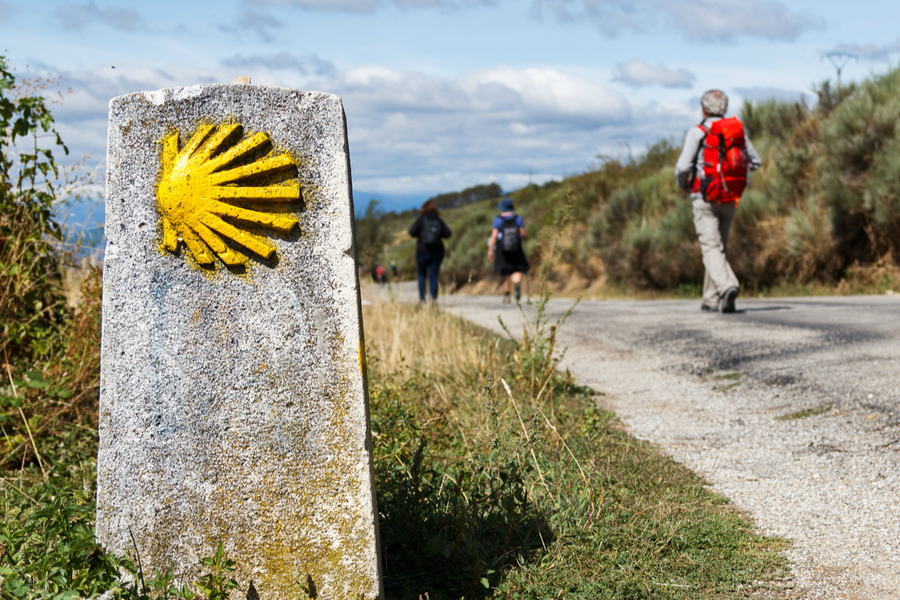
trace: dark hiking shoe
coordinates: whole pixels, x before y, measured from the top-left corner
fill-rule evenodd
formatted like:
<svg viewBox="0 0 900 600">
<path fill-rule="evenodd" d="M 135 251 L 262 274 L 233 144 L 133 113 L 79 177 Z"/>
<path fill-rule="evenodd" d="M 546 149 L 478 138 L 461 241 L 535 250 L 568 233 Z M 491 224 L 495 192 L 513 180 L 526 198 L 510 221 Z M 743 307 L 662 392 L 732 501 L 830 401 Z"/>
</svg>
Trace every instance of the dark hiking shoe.
<svg viewBox="0 0 900 600">
<path fill-rule="evenodd" d="M 716 306 L 709 305 L 705 304 L 701 304 L 701 311 L 708 312 L 718 312 L 718 307 Z"/>
<path fill-rule="evenodd" d="M 722 301 L 721 313 L 731 313 L 735 312 L 735 301 L 739 293 L 739 289 L 736 287 L 732 287 L 725 291 Z"/>
</svg>

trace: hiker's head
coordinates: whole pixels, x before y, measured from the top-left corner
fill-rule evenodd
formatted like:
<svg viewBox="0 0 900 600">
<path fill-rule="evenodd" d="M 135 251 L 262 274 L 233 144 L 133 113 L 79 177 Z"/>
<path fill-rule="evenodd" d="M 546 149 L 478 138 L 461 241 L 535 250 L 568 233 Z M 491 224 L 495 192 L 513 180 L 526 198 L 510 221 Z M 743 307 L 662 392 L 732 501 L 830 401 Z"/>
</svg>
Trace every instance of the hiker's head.
<svg viewBox="0 0 900 600">
<path fill-rule="evenodd" d="M 420 210 L 420 214 L 432 214 L 436 215 L 440 212 L 438 207 L 434 201 L 430 200 L 425 202 Z"/>
<path fill-rule="evenodd" d="M 704 93 L 701 99 L 701 105 L 704 111 L 707 116 L 724 116 L 728 107 L 728 98 L 726 94 L 720 90 L 714 89 Z"/>
<path fill-rule="evenodd" d="M 498 206 L 498 207 L 501 212 L 510 212 L 514 211 L 514 206 L 512 200 L 508 197 L 504 197 Z"/>
</svg>

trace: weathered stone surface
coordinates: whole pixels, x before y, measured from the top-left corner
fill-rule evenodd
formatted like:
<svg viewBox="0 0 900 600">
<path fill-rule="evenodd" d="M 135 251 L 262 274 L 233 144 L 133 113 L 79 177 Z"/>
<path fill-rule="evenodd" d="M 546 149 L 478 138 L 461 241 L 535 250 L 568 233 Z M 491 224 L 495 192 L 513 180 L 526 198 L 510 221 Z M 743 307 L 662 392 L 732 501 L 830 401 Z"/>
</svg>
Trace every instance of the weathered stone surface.
<svg viewBox="0 0 900 600">
<path fill-rule="evenodd" d="M 201 574 L 196 566 L 223 541 L 226 554 L 238 562 L 236 578 L 246 593 L 251 582 L 262 599 L 296 598 L 311 580 L 320 599 L 380 598 L 381 587 L 358 283 L 354 247 L 348 147 L 341 99 L 332 95 L 250 85 L 208 85 L 123 95 L 110 102 L 104 282 L 97 537 L 107 549 L 120 554 L 138 554 L 145 571 L 172 568 L 185 583 Z M 182 241 L 177 253 L 165 248 L 157 191 L 166 136 L 178 131 L 182 150 L 200 126 L 241 124 L 245 138 L 260 131 L 270 136 L 274 153 L 288 153 L 296 164 L 302 199 L 280 204 L 274 211 L 298 218 L 299 224 L 286 234 L 238 219 L 226 219 L 276 248 L 268 260 L 225 240 L 226 244 L 250 258 L 246 267 L 226 267 L 219 258 L 204 268 Z"/>
</svg>

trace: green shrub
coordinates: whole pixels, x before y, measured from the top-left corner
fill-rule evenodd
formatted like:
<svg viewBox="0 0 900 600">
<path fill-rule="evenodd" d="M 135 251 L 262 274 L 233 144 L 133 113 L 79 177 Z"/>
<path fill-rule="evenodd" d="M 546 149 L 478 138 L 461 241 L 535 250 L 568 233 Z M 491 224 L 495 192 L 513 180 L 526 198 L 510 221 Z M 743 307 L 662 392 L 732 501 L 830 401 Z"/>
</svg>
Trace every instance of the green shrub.
<svg viewBox="0 0 900 600">
<path fill-rule="evenodd" d="M 797 127 L 812 115 L 804 102 L 784 102 L 772 99 L 756 103 L 750 102 L 745 102 L 741 110 L 740 117 L 748 134 L 754 142 L 760 138 L 767 137 L 783 142 L 789 139 Z"/>
<path fill-rule="evenodd" d="M 900 127 L 900 70 L 894 70 L 886 75 L 869 80 L 851 97 L 834 110 L 822 129 L 822 152 L 819 162 L 820 188 L 831 214 L 831 227 L 839 254 L 846 258 L 845 265 L 856 261 L 871 262 L 875 256 L 900 250 L 900 222 L 897 218 L 898 210 L 896 169 L 900 162 Z"/>
<path fill-rule="evenodd" d="M 50 242 L 62 238 L 62 231 L 53 214 L 53 208 L 56 197 L 55 185 L 58 169 L 53 149 L 67 150 L 53 127 L 53 118 L 42 96 L 30 95 L 17 88 L 16 79 L 8 69 L 4 57 L 0 56 L 0 328 L 0 354 L 6 364 L 12 360 L 31 359 L 34 353 L 44 352 L 55 327 L 60 321 L 64 310 L 61 293 L 58 262 Z M 48 148 L 44 144 L 44 139 L 52 140 Z"/>
</svg>

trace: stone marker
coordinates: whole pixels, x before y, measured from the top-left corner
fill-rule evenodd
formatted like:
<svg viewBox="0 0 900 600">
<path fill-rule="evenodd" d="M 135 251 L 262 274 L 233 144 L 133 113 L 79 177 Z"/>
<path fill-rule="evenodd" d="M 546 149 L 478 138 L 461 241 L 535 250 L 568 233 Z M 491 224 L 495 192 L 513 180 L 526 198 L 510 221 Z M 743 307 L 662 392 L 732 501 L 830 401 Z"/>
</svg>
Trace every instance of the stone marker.
<svg viewBox="0 0 900 600">
<path fill-rule="evenodd" d="M 114 554 L 138 556 L 146 574 L 170 568 L 186 584 L 205 572 L 198 564 L 223 542 L 226 555 L 238 563 L 235 578 L 248 598 L 297 599 L 307 590 L 320 599 L 356 600 L 382 598 L 376 514 L 346 127 L 339 96 L 252 85 L 207 85 L 123 95 L 110 102 L 103 313 L 97 508 L 97 538 Z"/>
</svg>

